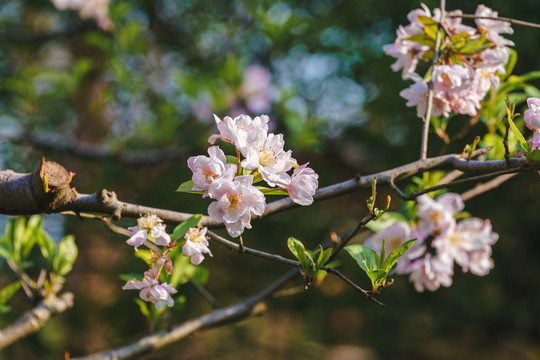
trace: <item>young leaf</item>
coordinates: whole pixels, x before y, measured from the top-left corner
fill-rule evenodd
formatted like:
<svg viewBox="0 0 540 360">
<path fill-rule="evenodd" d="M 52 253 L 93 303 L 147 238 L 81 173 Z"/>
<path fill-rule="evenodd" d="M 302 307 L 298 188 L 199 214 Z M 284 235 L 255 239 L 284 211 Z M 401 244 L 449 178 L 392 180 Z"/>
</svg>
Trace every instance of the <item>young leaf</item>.
<svg viewBox="0 0 540 360">
<path fill-rule="evenodd" d="M 413 244 L 416 240 L 417 239 L 413 239 L 406 242 L 396 249 L 389 254 L 388 258 L 385 259 L 381 267 L 381 269 L 386 270 L 384 271 L 390 272 L 390 270 L 401 256 L 403 256 Z"/>
<path fill-rule="evenodd" d="M 372 249 L 366 246 L 358 244 L 348 245 L 344 248 L 365 272 L 366 272 L 378 269 L 379 258 L 376 252 Z"/>
<path fill-rule="evenodd" d="M 17 292 L 21 285 L 21 281 L 16 281 L 6 286 L 0 290 L 0 307 L 1 307 Z"/>
<path fill-rule="evenodd" d="M 519 146 L 523 149 L 527 150 L 525 153 L 528 153 L 528 147 L 529 149 L 527 142 L 518 128 L 510 117 L 507 117 L 507 119 L 513 132 L 516 137 L 518 141 Z"/>
<path fill-rule="evenodd" d="M 527 158 L 530 161 L 540 161 L 540 149 L 536 149 L 532 151 Z"/>
<path fill-rule="evenodd" d="M 288 193 L 286 190 L 279 188 L 270 188 L 262 186 L 256 186 L 257 189 L 264 193 L 264 195 L 288 195 Z"/>
<path fill-rule="evenodd" d="M 375 291 L 377 287 L 376 284 L 387 278 L 388 273 L 386 271 L 382 270 L 373 270 L 371 271 L 367 271 L 366 273 L 372 282 L 372 284 L 374 288 Z"/>
<path fill-rule="evenodd" d="M 324 265 L 331 255 L 333 250 L 332 248 L 329 248 L 323 251 L 321 246 L 321 251 L 317 260 L 317 269 L 319 269 Z"/>
<path fill-rule="evenodd" d="M 204 191 L 200 191 L 192 190 L 194 184 L 192 180 L 190 180 L 183 183 L 177 188 L 176 192 L 182 192 L 189 193 L 202 194 L 203 192 Z"/>
<path fill-rule="evenodd" d="M 295 257 L 299 260 L 302 265 L 306 264 L 306 251 L 304 245 L 298 240 L 292 237 L 290 237 L 287 242 L 287 244 L 289 249 Z"/>
<path fill-rule="evenodd" d="M 42 232 L 37 235 L 37 242 L 43 256 L 47 262 L 50 267 L 52 267 L 53 260 L 55 253 L 55 244 L 53 240 L 44 232 Z"/>
<path fill-rule="evenodd" d="M 188 229 L 192 227 L 196 227 L 200 220 L 201 220 L 202 216 L 201 214 L 197 214 L 192 216 L 188 219 L 177 226 L 176 227 L 172 235 L 172 239 L 173 241 L 181 238 L 187 233 Z"/>
<path fill-rule="evenodd" d="M 69 235 L 60 241 L 60 242 L 53 260 L 53 271 L 60 276 L 64 276 L 71 271 L 73 263 L 74 263 L 78 255 L 78 251 L 73 235 Z"/>
</svg>

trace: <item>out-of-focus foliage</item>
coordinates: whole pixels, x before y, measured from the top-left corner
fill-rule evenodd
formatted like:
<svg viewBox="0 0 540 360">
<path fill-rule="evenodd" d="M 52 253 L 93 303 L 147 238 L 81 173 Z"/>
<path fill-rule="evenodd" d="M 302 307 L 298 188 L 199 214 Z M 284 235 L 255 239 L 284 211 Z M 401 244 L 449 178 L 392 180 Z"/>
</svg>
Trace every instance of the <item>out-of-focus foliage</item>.
<svg viewBox="0 0 540 360">
<path fill-rule="evenodd" d="M 316 0 L 312 1 L 112 0 L 108 11 L 115 28 L 108 32 L 99 29 L 92 19 L 81 20 L 78 11 L 58 11 L 49 0 L 1 0 L 0 5 L 0 136 L 28 133 L 52 145 L 14 144 L 0 138 L 0 167 L 30 172 L 43 154 L 78 173 L 72 184 L 85 193 L 104 187 L 116 191 L 122 200 L 193 213 L 206 212 L 207 203 L 189 194 L 174 193 L 180 180 L 189 178 L 185 159 L 207 147 L 207 136 L 215 131 L 212 113 L 221 117 L 246 112 L 250 115 L 269 114 L 275 132 L 283 132 L 300 163 L 307 161 L 319 174 L 321 187 L 350 178 L 355 174 L 387 169 L 417 159 L 421 126 L 414 109 L 407 108 L 398 92 L 408 85 L 389 68 L 393 60 L 382 53 L 382 45 L 393 41 L 397 25 L 406 23 L 406 13 L 420 6 L 420 1 L 378 1 Z M 485 196 L 472 200 L 467 209 L 482 218 L 490 218 L 501 239 L 494 249 L 495 269 L 485 278 L 455 276 L 453 287 L 433 294 L 418 295 L 401 277 L 380 299 L 388 305 L 381 310 L 330 276 L 309 292 L 270 302 L 269 315 L 241 324 L 204 333 L 148 358 L 195 359 L 202 358 L 337 359 L 349 354 L 362 358 L 429 359 L 539 357 L 540 294 L 535 279 L 538 272 L 537 210 L 533 200 L 540 195 L 532 174 L 527 174 Z M 144 333 L 148 325 L 131 295 L 121 291 L 120 273 L 145 268 L 140 260 L 131 260 L 131 248 L 94 222 L 70 219 L 67 232 L 76 234 L 80 252 L 64 287 L 76 294 L 74 309 L 49 323 L 43 331 L 6 350 L 5 358 L 57 358 L 67 349 L 74 356 L 123 344 Z M 362 192 L 258 221 L 244 240 L 248 245 L 288 256 L 287 237 L 300 238 L 309 250 L 328 238 L 330 231 L 343 232 L 366 215 L 365 200 L 371 194 Z M 537 97 L 534 86 L 540 64 L 535 45 L 540 43 L 540 31 L 515 27 L 517 61 L 510 79 L 492 100 L 501 110 L 484 114 L 466 137 L 448 146 L 448 152 L 459 152 L 477 136 L 485 134 L 482 145 L 499 144 L 504 132 L 504 98 L 517 92 Z M 252 295 L 285 270 L 278 265 L 231 252 L 212 244 L 213 260 L 206 262 L 211 274 L 206 286 L 226 305 Z M 81 158 L 53 148 L 65 144 L 90 144 L 111 154 L 126 153 L 144 154 L 165 149 L 186 156 L 139 167 L 108 159 Z M 179 287 L 183 311 L 173 312 L 167 320 L 175 324 L 212 309 L 188 283 Z M 500 15 L 539 22 L 538 4 L 521 0 L 485 2 Z M 456 134 L 469 118 L 458 115 L 445 124 L 448 134 Z M 447 7 L 473 14 L 478 2 L 448 2 Z M 29 308 L 20 290 L 9 302 L 19 314 Z M 429 154 L 437 155 L 444 143 L 432 133 Z M 353 260 L 345 257 L 340 265 L 346 270 L 357 268 Z M 426 175 L 415 182 L 436 183 L 441 177 Z M 5 287 L 11 280 L 1 275 L 2 299 L 9 295 Z M 505 150 L 498 145 L 491 157 L 502 158 Z M 370 287 L 359 271 L 355 281 Z M 439 7 L 438 1 L 425 1 L 429 8 Z M 147 309 L 149 320 L 158 318 Z M 519 217 L 508 216 L 519 208 Z M 520 195 L 508 195 L 517 187 Z M 2 319 L 2 327 L 13 319 Z"/>
</svg>

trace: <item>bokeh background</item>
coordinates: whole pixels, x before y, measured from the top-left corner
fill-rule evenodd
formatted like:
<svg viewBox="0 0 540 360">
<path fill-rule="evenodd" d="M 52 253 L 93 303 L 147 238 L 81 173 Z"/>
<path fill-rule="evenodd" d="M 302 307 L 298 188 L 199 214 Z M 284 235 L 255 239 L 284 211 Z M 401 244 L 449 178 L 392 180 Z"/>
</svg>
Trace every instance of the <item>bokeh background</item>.
<svg viewBox="0 0 540 360">
<path fill-rule="evenodd" d="M 230 1 L 200 0 L 110 1 L 107 14 L 60 10 L 49 0 L 0 0 L 0 167 L 22 172 L 33 171 L 43 155 L 77 173 L 72 185 L 85 194 L 104 188 L 115 191 L 123 201 L 193 213 L 205 213 L 209 202 L 195 195 L 174 193 L 177 186 L 191 177 L 185 161 L 190 156 L 206 153 L 208 136 L 216 131 L 212 115 L 269 114 L 273 132 L 285 134 L 286 145 L 300 163 L 308 162 L 319 174 L 321 187 L 416 160 L 419 152 L 420 121 L 398 93 L 409 85 L 390 69 L 393 59 L 383 54 L 382 45 L 393 42 L 397 25 L 407 23 L 406 13 L 421 6 L 419 1 L 329 0 L 297 1 Z M 307 292 L 269 300 L 266 315 L 236 324 L 203 331 L 144 359 L 540 359 L 540 280 L 538 202 L 540 191 L 537 174 L 522 174 L 493 191 L 470 200 L 465 209 L 476 217 L 489 218 L 500 237 L 493 254 L 495 267 L 486 278 L 456 272 L 453 286 L 433 293 L 416 293 L 406 277 L 400 277 L 380 298 L 387 306 L 379 308 L 331 276 Z M 1 359 L 59 359 L 68 350 L 73 357 L 124 344 L 146 334 L 147 326 L 134 301 L 135 292 L 121 291 L 120 273 L 144 272 L 144 266 L 120 236 L 111 233 L 97 221 L 55 215 L 45 217 L 48 231 L 57 241 L 65 234 L 75 234 L 80 253 L 64 289 L 75 294 L 74 308 L 49 322 L 43 329 L 0 353 Z M 344 232 L 366 215 L 365 201 L 369 194 L 361 191 L 258 221 L 243 239 L 249 246 L 289 256 L 285 240 L 293 235 L 311 248 L 327 239 L 331 231 Z M 226 306 L 258 292 L 287 269 L 284 265 L 244 256 L 212 244 L 213 258 L 202 263 L 211 273 L 205 286 Z M 519 57 L 513 73 L 523 74 L 540 68 L 540 30 L 516 26 L 512 37 Z M 506 1 L 485 1 L 501 15 L 540 23 L 540 5 L 528 0 Z M 188 283 L 178 290 L 186 299 L 185 309 L 168 314 L 171 325 L 211 311 L 211 307 Z M 448 146 L 448 152 L 460 152 L 474 137 L 494 130 L 483 117 L 464 139 Z M 11 302 L 13 311 L 0 317 L 2 328 L 30 306 L 21 292 Z M 351 259 L 341 256 L 341 270 L 366 288 L 368 281 Z M 477 1 L 451 1 L 446 7 L 474 14 Z M 469 119 L 457 116 L 449 120 L 448 133 L 456 132 Z M 428 154 L 436 156 L 445 144 L 433 133 Z M 13 279 L 4 263 L 0 271 L 0 287 Z M 381 188 L 379 193 L 393 195 L 393 210 L 403 206 L 389 189 Z M 120 225 L 132 226 L 135 221 L 123 218 Z M 439 2 L 424 1 L 432 10 Z M 303 285 L 300 278 L 289 287 Z"/>
</svg>

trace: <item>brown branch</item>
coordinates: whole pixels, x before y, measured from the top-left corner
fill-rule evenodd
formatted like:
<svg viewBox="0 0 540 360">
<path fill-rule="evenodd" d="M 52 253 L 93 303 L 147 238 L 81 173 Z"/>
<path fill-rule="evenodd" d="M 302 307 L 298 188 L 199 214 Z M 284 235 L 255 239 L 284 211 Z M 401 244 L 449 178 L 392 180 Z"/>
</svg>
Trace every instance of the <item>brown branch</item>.
<svg viewBox="0 0 540 360">
<path fill-rule="evenodd" d="M 76 213 L 88 212 L 112 215 L 115 220 L 121 217 L 137 218 L 146 213 L 154 213 L 167 223 L 173 225 L 180 223 L 188 219 L 192 214 L 144 206 L 120 201 L 114 192 L 103 189 L 93 194 L 82 194 L 78 193 L 67 185 L 62 186 L 62 194 L 70 196 L 59 196 L 58 191 L 44 194 L 43 187 L 43 180 L 35 172 L 31 174 L 24 174 L 16 173 L 10 170 L 0 170 L 0 214 L 33 214 L 72 211 Z M 392 185 L 393 182 L 411 177 L 419 173 L 436 169 L 452 169 L 464 172 L 494 173 L 494 176 L 500 175 L 499 170 L 507 169 L 511 172 L 532 171 L 537 169 L 533 167 L 522 167 L 527 164 L 526 158 L 514 158 L 510 160 L 509 169 L 505 160 L 476 161 L 462 159 L 456 153 L 417 161 L 392 169 L 369 175 L 356 177 L 342 182 L 318 189 L 314 196 L 315 202 L 333 198 L 365 188 L 371 187 L 371 180 L 376 177 L 379 185 Z M 253 220 L 271 215 L 300 206 L 287 197 L 268 204 L 262 216 L 252 216 Z M 199 225 L 214 228 L 222 227 L 224 225 L 204 215 Z M 484 154 L 491 149 L 474 150 L 473 156 Z"/>
<path fill-rule="evenodd" d="M 358 291 L 362 293 L 368 300 L 373 302 L 377 304 L 382 307 L 386 306 L 385 305 L 373 297 L 371 293 L 361 288 L 352 281 L 349 279 L 344 275 L 338 271 L 332 268 L 324 267 L 321 268 L 321 269 L 338 277 L 353 288 Z"/>
<path fill-rule="evenodd" d="M 220 309 L 173 327 L 167 331 L 163 331 L 150 335 L 144 337 L 128 345 L 87 356 L 73 359 L 74 360 L 117 360 L 132 359 L 144 355 L 178 341 L 200 330 L 212 327 L 219 326 L 235 322 L 260 314 L 264 306 L 257 306 L 262 305 L 262 301 L 269 297 L 284 285 L 291 279 L 298 274 L 297 269 L 291 269 L 280 278 L 258 294 L 252 297 L 230 306 Z"/>
<path fill-rule="evenodd" d="M 62 313 L 73 306 L 73 293 L 65 293 L 59 297 L 52 294 L 48 295 L 41 303 L 21 316 L 17 321 L 0 331 L 0 349 L 2 349 L 16 341 L 37 331 L 45 325 L 45 324 L 50 318 Z"/>
</svg>

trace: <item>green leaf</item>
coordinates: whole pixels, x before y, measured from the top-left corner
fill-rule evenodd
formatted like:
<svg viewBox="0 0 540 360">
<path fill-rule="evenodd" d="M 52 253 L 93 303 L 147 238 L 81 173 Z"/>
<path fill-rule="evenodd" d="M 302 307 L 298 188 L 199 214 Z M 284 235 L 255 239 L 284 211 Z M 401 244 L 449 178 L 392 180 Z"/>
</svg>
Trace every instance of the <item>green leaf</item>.
<svg viewBox="0 0 540 360">
<path fill-rule="evenodd" d="M 177 226 L 175 228 L 172 235 L 172 240 L 174 241 L 179 239 L 183 237 L 191 227 L 196 227 L 202 218 L 202 214 L 195 214 Z"/>
<path fill-rule="evenodd" d="M 63 276 L 70 272 L 75 261 L 78 255 L 78 251 L 73 235 L 69 235 L 60 241 L 60 242 L 53 260 L 53 270 L 57 275 Z"/>
<path fill-rule="evenodd" d="M 190 258 L 184 256 L 179 252 L 173 261 L 174 265 L 173 272 L 170 277 L 170 282 L 172 287 L 176 288 L 180 285 L 187 283 L 191 279 L 201 284 L 205 284 L 207 282 L 209 275 L 209 270 L 203 266 L 199 265 L 194 265 L 190 262 Z"/>
<path fill-rule="evenodd" d="M 381 269 L 382 269 L 388 272 L 390 271 L 392 267 L 396 264 L 397 260 L 406 253 L 416 240 L 417 239 L 413 239 L 406 242 L 396 249 L 389 254 L 388 258 L 385 259 L 381 267 Z"/>
<path fill-rule="evenodd" d="M 328 248 L 325 250 L 322 249 L 322 247 L 321 247 L 321 251 L 317 260 L 317 269 L 320 269 L 326 262 L 330 257 L 332 253 L 333 249 L 332 248 Z"/>
<path fill-rule="evenodd" d="M 37 215 L 32 215 L 28 220 L 26 224 L 25 238 L 25 242 L 22 249 L 22 257 L 27 258 L 37 241 L 39 234 L 43 232 L 42 227 L 42 220 L 41 216 Z"/>
<path fill-rule="evenodd" d="M 540 149 L 536 149 L 532 151 L 527 158 L 530 161 L 540 161 Z"/>
<path fill-rule="evenodd" d="M 270 188 L 262 186 L 256 186 L 257 189 L 264 193 L 264 195 L 288 195 L 288 193 L 286 190 L 279 188 Z"/>
<path fill-rule="evenodd" d="M 366 246 L 359 244 L 348 245 L 344 248 L 365 272 L 376 270 L 378 268 L 379 258 L 376 252 L 372 249 Z"/>
<path fill-rule="evenodd" d="M 237 165 L 238 163 L 238 158 L 235 156 L 230 155 L 226 155 L 226 163 L 229 164 L 233 164 Z"/>
<path fill-rule="evenodd" d="M 146 302 L 145 302 L 139 298 L 135 298 L 134 300 L 135 302 L 139 307 L 139 309 L 142 315 L 149 319 L 151 315 Z"/>
<path fill-rule="evenodd" d="M 407 40 L 416 42 L 422 45 L 426 45 L 432 48 L 433 48 L 435 44 L 434 40 L 421 33 L 422 34 L 417 34 L 410 36 L 407 37 L 403 40 Z"/>
<path fill-rule="evenodd" d="M 200 191 L 192 190 L 194 184 L 192 180 L 190 180 L 183 183 L 177 188 L 176 192 L 181 192 L 199 194 L 203 194 L 204 191 Z"/>
<path fill-rule="evenodd" d="M 310 251 L 306 250 L 305 254 L 310 261 L 311 261 L 311 264 L 314 268 L 316 265 L 316 264 L 314 260 L 313 255 Z"/>
<path fill-rule="evenodd" d="M 46 233 L 42 232 L 41 233 L 37 235 L 37 242 L 40 248 L 42 254 L 45 259 L 50 267 L 52 267 L 53 263 L 53 259 L 55 254 L 55 243 Z"/>
<path fill-rule="evenodd" d="M 299 260 L 302 265 L 306 264 L 306 251 L 304 245 L 298 240 L 292 237 L 290 237 L 287 242 L 288 247 L 289 249 L 295 257 Z"/>
<path fill-rule="evenodd" d="M 381 268 L 382 268 L 383 264 L 383 262 L 385 259 L 385 240 L 384 238 L 382 239 L 381 252 L 379 258 L 379 263 L 378 267 Z"/>
<path fill-rule="evenodd" d="M 143 277 L 143 275 L 139 273 L 130 273 L 126 274 L 121 274 L 118 276 L 120 280 L 127 282 L 128 281 L 134 279 L 141 281 L 142 281 Z"/>
<path fill-rule="evenodd" d="M 16 281 L 4 287 L 0 290 L 0 307 L 2 307 L 6 302 L 10 300 L 12 296 L 16 293 L 21 286 L 21 281 Z"/>
<path fill-rule="evenodd" d="M 142 260 L 147 264 L 149 265 L 152 257 L 152 253 L 150 250 L 142 249 L 138 249 L 138 251 L 134 252 L 134 256 Z"/>
<path fill-rule="evenodd" d="M 373 270 L 371 271 L 367 271 L 366 273 L 372 282 L 372 283 L 374 286 L 374 291 L 377 287 L 376 284 L 387 278 L 388 273 L 386 271 L 382 270 Z"/>
<path fill-rule="evenodd" d="M 4 258 L 7 260 L 11 260 L 13 255 L 12 254 L 9 247 L 9 244 L 8 244 L 4 242 L 0 242 L 0 257 Z"/>
<path fill-rule="evenodd" d="M 371 221 L 365 226 L 369 229 L 375 232 L 379 232 L 387 228 L 397 222 L 405 221 L 407 220 L 401 213 L 395 212 L 385 212 L 382 216 L 375 221 Z"/>
<path fill-rule="evenodd" d="M 527 142 L 518 128 L 510 117 L 507 117 L 507 119 L 513 132 L 516 137 L 518 141 L 518 143 L 521 147 L 523 149 L 527 149 L 524 153 L 528 153 L 528 146 Z"/>
</svg>

